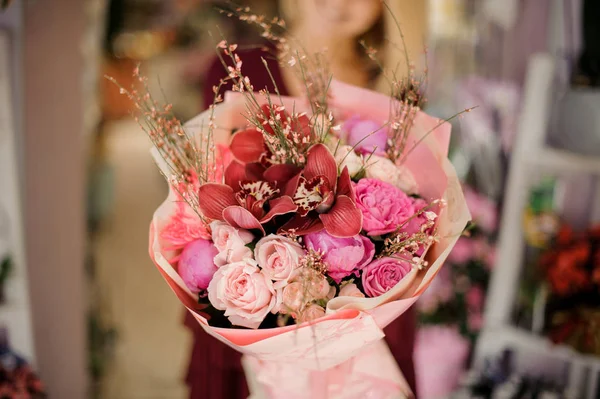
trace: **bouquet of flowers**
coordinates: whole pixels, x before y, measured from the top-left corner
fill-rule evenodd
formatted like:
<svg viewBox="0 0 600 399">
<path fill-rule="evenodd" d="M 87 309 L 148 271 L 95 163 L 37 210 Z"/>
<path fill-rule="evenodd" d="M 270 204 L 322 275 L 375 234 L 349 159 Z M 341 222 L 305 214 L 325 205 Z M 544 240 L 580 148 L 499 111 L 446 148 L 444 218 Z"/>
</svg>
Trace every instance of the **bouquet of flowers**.
<svg viewBox="0 0 600 399">
<path fill-rule="evenodd" d="M 159 105 L 148 92 L 125 91 L 140 109 L 146 131 L 154 144 L 153 153 L 171 188 L 168 199 L 156 210 L 150 229 L 150 255 L 170 287 L 208 333 L 244 354 L 251 381 L 271 397 L 362 397 L 368 394 L 387 396 L 410 393 L 383 340 L 382 329 L 416 302 L 439 270 L 470 218 L 455 172 L 447 158 L 450 125 L 419 110 L 424 97 L 417 79 L 396 80 L 390 97 L 334 81 L 319 68 L 311 69 L 306 55 L 289 55 L 288 64 L 301 67 L 307 90 L 305 98 L 289 98 L 254 88 L 243 72 L 234 45 L 223 41 L 217 47 L 228 62 L 224 62 L 234 86 L 222 99 L 215 86 L 215 105 L 183 126 L 172 114 L 170 105 Z M 136 69 L 135 76 L 143 85 L 147 82 Z"/>
</svg>

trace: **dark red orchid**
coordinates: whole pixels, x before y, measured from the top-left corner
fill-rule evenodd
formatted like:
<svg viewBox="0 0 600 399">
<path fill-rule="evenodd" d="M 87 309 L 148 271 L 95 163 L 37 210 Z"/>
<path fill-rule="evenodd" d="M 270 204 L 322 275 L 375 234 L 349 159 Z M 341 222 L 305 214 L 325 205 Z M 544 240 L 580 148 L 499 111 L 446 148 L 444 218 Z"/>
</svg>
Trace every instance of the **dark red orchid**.
<svg viewBox="0 0 600 399">
<path fill-rule="evenodd" d="M 281 107 L 266 104 L 262 106 L 257 118 L 263 129 L 266 134 L 273 137 L 273 142 L 277 142 L 276 138 L 275 125 L 278 125 L 282 131 L 286 131 L 286 137 L 294 146 L 301 147 L 310 143 L 311 131 L 309 118 L 304 113 L 293 118 Z M 265 137 L 261 131 L 254 126 L 245 130 L 239 131 L 234 134 L 230 146 L 231 151 L 236 159 L 242 163 L 253 163 L 260 162 L 266 164 L 271 155 L 270 148 L 265 141 Z"/>
<path fill-rule="evenodd" d="M 338 178 L 337 171 L 337 164 L 334 157 L 324 144 L 316 144 L 309 149 L 305 168 L 287 183 L 285 194 L 290 196 L 298 209 L 297 214 L 280 229 L 284 231 L 292 231 L 299 236 L 326 229 L 329 234 L 336 237 L 352 237 L 358 234 L 362 228 L 362 214 L 355 204 L 355 195 L 347 168 L 343 169 Z"/>
<path fill-rule="evenodd" d="M 264 233 L 264 229 L 262 225 L 272 220 L 274 217 L 296 211 L 297 207 L 290 196 L 282 195 L 281 183 L 289 180 L 292 175 L 297 174 L 297 168 L 290 165 L 275 165 L 265 169 L 262 165 L 255 163 L 242 164 L 236 161 L 232 161 L 225 171 L 225 184 L 208 183 L 199 187 L 199 209 L 205 217 L 215 220 L 222 220 L 237 228 L 250 229 L 257 229 Z"/>
</svg>

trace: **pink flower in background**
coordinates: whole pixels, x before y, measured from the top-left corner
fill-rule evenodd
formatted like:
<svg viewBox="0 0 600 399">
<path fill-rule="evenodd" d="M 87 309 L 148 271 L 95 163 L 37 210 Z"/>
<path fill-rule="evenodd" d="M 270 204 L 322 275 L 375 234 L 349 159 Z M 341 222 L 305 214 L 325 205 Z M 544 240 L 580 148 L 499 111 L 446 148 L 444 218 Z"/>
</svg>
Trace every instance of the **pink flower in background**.
<svg viewBox="0 0 600 399">
<path fill-rule="evenodd" d="M 365 296 L 358 288 L 355 283 L 345 283 L 347 284 L 342 284 L 338 296 L 343 297 L 341 296 L 361 297 L 365 297 Z"/>
<path fill-rule="evenodd" d="M 292 279 L 294 273 L 299 266 L 300 261 L 304 254 L 302 247 L 295 240 L 285 237 L 272 234 L 259 240 L 254 251 L 256 259 L 264 274 L 270 279 L 275 281 L 274 286 L 276 289 L 284 286 Z"/>
<path fill-rule="evenodd" d="M 355 146 L 355 149 L 360 153 L 369 154 L 375 151 L 375 154 L 381 155 L 385 153 L 387 147 L 388 133 L 387 128 L 382 127 L 382 124 L 369 120 L 364 120 L 357 116 L 355 116 L 345 121 L 342 127 L 346 141 L 351 146 Z"/>
<path fill-rule="evenodd" d="M 244 259 L 253 257 L 252 250 L 245 245 L 252 242 L 254 238 L 252 234 L 246 230 L 234 228 L 225 222 L 219 221 L 213 221 L 210 226 L 212 231 L 212 239 L 215 246 L 219 252 L 215 258 L 215 264 L 219 267 L 229 263 L 238 262 Z"/>
<path fill-rule="evenodd" d="M 480 286 L 472 286 L 468 291 L 466 295 L 466 300 L 468 308 L 473 311 L 477 312 L 481 311 L 483 306 L 484 300 L 484 292 Z"/>
<path fill-rule="evenodd" d="M 476 332 L 481 330 L 484 322 L 482 313 L 480 312 L 469 312 L 468 315 L 467 321 L 468 327 L 472 332 Z"/>
<path fill-rule="evenodd" d="M 312 249 L 323 254 L 323 259 L 327 266 L 328 274 L 337 282 L 353 273 L 356 273 L 367 265 L 372 259 L 375 253 L 375 247 L 372 241 L 366 237 L 359 235 L 348 238 L 338 238 L 331 235 L 324 230 L 318 232 L 309 234 L 304 237 L 305 244 L 308 249 Z"/>
<path fill-rule="evenodd" d="M 300 323 L 312 321 L 324 316 L 325 316 L 325 310 L 323 307 L 316 304 L 309 304 L 299 315 L 298 322 Z"/>
<path fill-rule="evenodd" d="M 464 186 L 464 193 L 467 204 L 472 216 L 473 221 L 482 229 L 489 233 L 494 232 L 497 228 L 497 206 L 493 201 L 475 191 L 467 186 Z"/>
<path fill-rule="evenodd" d="M 399 166 L 387 158 L 374 155 L 369 158 L 368 166 L 366 169 L 366 177 L 380 180 L 384 182 L 389 183 L 399 188 L 407 194 L 412 194 L 418 192 L 418 186 L 412 172 L 402 165 Z"/>
<path fill-rule="evenodd" d="M 415 372 L 419 389 L 419 397 L 426 398 L 440 398 L 447 397 L 455 390 L 464 371 L 470 350 L 470 342 L 460 335 L 457 328 L 448 326 L 432 326 L 418 329 L 414 353 Z"/>
<path fill-rule="evenodd" d="M 375 179 L 365 178 L 354 184 L 356 199 L 356 205 L 363 215 L 363 228 L 369 235 L 374 236 L 386 234 L 394 231 L 415 213 L 413 205 L 413 199 L 409 197 L 400 189 L 388 183 Z"/>
<path fill-rule="evenodd" d="M 419 310 L 425 313 L 433 313 L 441 303 L 446 303 L 451 300 L 454 294 L 454 290 L 451 279 L 451 272 L 449 267 L 442 267 L 433 280 L 427 290 L 422 294 L 417 303 Z"/>
<path fill-rule="evenodd" d="M 262 273 L 254 260 L 246 259 L 239 262 L 231 263 L 217 269 L 208 287 L 208 298 L 212 305 L 217 309 L 225 311 L 225 315 L 233 325 L 257 329 L 268 313 L 277 308 L 280 302 L 270 279 Z"/>
<path fill-rule="evenodd" d="M 472 239 L 467 237 L 461 237 L 457 242 L 454 248 L 448 257 L 448 261 L 453 264 L 458 265 L 462 265 L 466 263 L 475 257 L 475 248 L 474 243 Z"/>
<path fill-rule="evenodd" d="M 365 292 L 368 297 L 375 297 L 383 294 L 392 288 L 405 276 L 410 272 L 412 268 L 410 264 L 395 258 L 384 257 L 374 261 L 363 270 L 362 278 L 362 282 Z"/>
<path fill-rule="evenodd" d="M 214 263 L 214 259 L 218 252 L 214 246 L 209 240 L 199 239 L 186 245 L 181 254 L 178 264 L 178 271 L 184 282 L 190 291 L 196 294 L 203 290 L 207 289 L 212 279 L 214 274 L 217 270 L 217 266 Z"/>
</svg>

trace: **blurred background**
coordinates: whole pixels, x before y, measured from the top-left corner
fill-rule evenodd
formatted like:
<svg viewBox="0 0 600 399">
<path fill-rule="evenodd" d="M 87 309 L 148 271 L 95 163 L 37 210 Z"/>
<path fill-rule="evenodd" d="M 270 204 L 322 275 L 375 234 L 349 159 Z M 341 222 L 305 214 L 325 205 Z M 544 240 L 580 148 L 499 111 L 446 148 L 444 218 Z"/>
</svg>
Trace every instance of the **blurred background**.
<svg viewBox="0 0 600 399">
<path fill-rule="evenodd" d="M 72 398 L 156 399 L 189 397 L 185 380 L 193 337 L 183 323 L 185 311 L 148 258 L 148 228 L 152 213 L 165 197 L 168 189 L 148 153 L 150 143 L 130 115 L 131 104 L 103 75 L 109 75 L 129 87 L 134 66 L 141 62 L 154 93 L 162 91 L 182 121 L 203 111 L 203 83 L 214 52 L 214 39 L 207 32 L 219 32 L 243 46 L 261 43 L 259 31 L 219 12 L 224 2 L 204 0 L 0 0 L 0 393 L 16 367 L 26 374 L 31 397 Z M 417 306 L 419 320 L 414 358 L 419 398 L 506 397 L 600 398 L 600 77 L 600 3 L 596 0 L 418 0 L 426 3 L 429 79 L 427 112 L 444 118 L 470 106 L 479 108 L 453 123 L 451 158 L 461 178 L 475 224 L 458 243 L 446 265 Z M 252 8 L 256 14 L 279 15 L 278 0 L 237 1 Z"/>
</svg>

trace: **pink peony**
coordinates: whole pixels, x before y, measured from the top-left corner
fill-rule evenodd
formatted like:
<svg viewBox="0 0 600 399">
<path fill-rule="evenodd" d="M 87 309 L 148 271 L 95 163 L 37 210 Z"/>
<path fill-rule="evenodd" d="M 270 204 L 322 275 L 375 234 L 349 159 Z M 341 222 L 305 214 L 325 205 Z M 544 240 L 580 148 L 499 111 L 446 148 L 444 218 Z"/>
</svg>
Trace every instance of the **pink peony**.
<svg viewBox="0 0 600 399">
<path fill-rule="evenodd" d="M 358 271 L 364 268 L 373 258 L 375 251 L 375 247 L 372 241 L 366 237 L 359 235 L 347 238 L 340 238 L 334 237 L 322 229 L 321 231 L 309 234 L 304 237 L 306 247 L 323 254 L 323 259 L 327 266 L 327 274 L 337 282 L 354 273 L 358 276 Z"/>
<path fill-rule="evenodd" d="M 219 252 L 215 259 L 215 264 L 220 267 L 226 264 L 241 261 L 247 258 L 253 258 L 252 250 L 245 245 L 250 243 L 254 240 L 253 234 L 245 230 L 234 228 L 225 222 L 219 221 L 213 221 L 210 226 L 212 231 L 212 239 L 215 246 Z"/>
<path fill-rule="evenodd" d="M 295 241 L 286 237 L 271 234 L 259 240 L 254 251 L 256 260 L 262 269 L 263 274 L 275 282 L 274 288 L 280 288 L 286 285 L 291 279 L 298 268 L 301 259 L 304 255 L 304 251 L 300 245 Z"/>
<path fill-rule="evenodd" d="M 321 317 L 325 316 L 325 310 L 323 307 L 313 303 L 309 305 L 299 314 L 298 321 L 299 323 L 308 322 L 315 320 Z"/>
<path fill-rule="evenodd" d="M 217 250 L 209 240 L 199 239 L 186 245 L 181 254 L 178 264 L 178 272 L 186 285 L 190 291 L 196 294 L 203 290 L 207 289 L 217 269 L 213 259 L 217 254 Z"/>
<path fill-rule="evenodd" d="M 416 212 L 413 205 L 414 200 L 408 196 L 400 189 L 388 183 L 383 182 L 377 179 L 365 178 L 354 184 L 356 196 L 356 205 L 363 215 L 363 228 L 369 235 L 374 236 L 386 234 L 396 230 L 408 219 Z"/>
<path fill-rule="evenodd" d="M 375 151 L 375 154 L 384 154 L 387 147 L 388 134 L 387 129 L 380 124 L 374 121 L 361 119 L 357 116 L 355 116 L 345 121 L 342 128 L 347 142 L 350 146 L 354 146 L 358 152 L 365 154 L 369 154 Z"/>
<path fill-rule="evenodd" d="M 407 194 L 414 194 L 418 192 L 418 186 L 412 173 L 405 167 L 401 165 L 399 166 L 395 164 L 388 158 L 377 156 L 371 156 L 369 159 L 368 166 L 366 169 L 366 177 L 380 180 L 384 182 L 389 183 L 399 188 Z"/>
<path fill-rule="evenodd" d="M 392 288 L 405 276 L 411 271 L 411 265 L 404 261 L 394 258 L 384 257 L 374 261 L 365 268 L 362 274 L 362 282 L 365 293 L 369 297 L 375 297 L 383 294 Z"/>
<path fill-rule="evenodd" d="M 257 329 L 268 313 L 278 308 L 280 301 L 271 280 L 261 272 L 255 261 L 251 259 L 245 259 L 241 261 L 228 264 L 219 268 L 214 275 L 208 287 L 208 299 L 216 309 L 225 311 L 225 315 L 233 325 Z"/>
<path fill-rule="evenodd" d="M 340 291 L 338 295 L 340 297 L 344 296 L 357 297 L 365 297 L 365 296 L 358 288 L 355 283 L 345 283 L 347 284 L 342 284 Z"/>
</svg>

